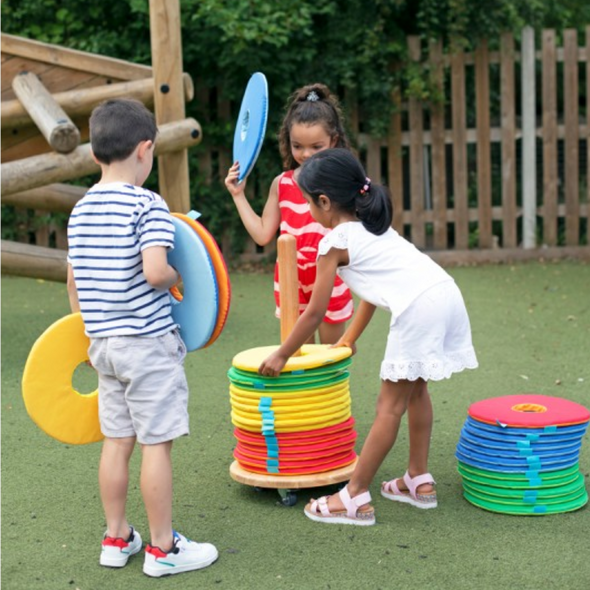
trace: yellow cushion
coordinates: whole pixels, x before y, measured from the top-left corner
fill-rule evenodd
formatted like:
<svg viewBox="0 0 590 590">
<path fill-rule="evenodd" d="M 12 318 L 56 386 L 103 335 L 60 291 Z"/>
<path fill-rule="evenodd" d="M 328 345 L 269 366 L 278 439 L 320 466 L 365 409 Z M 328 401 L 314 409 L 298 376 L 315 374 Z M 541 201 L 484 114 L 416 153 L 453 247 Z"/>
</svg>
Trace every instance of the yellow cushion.
<svg viewBox="0 0 590 590">
<path fill-rule="evenodd" d="M 321 345 L 309 344 L 302 347 L 300 356 L 291 357 L 281 372 L 288 372 L 305 370 L 337 362 L 342 360 L 351 356 L 352 352 L 350 348 L 346 347 L 330 348 L 330 345 Z M 254 348 L 246 350 L 239 353 L 232 359 L 232 365 L 240 369 L 257 373 L 260 364 L 271 354 L 277 350 L 279 345 Z"/>
<path fill-rule="evenodd" d="M 103 439 L 98 419 L 98 390 L 86 395 L 82 395 L 74 389 L 72 381 L 75 370 L 80 364 L 88 360 L 89 341 L 84 332 L 84 326 L 80 313 L 67 316 L 55 322 L 40 336 L 31 349 L 25 366 L 22 383 L 22 389 L 25 406 L 30 417 L 42 430 L 55 439 L 68 444 L 83 444 L 97 442 Z"/>
</svg>

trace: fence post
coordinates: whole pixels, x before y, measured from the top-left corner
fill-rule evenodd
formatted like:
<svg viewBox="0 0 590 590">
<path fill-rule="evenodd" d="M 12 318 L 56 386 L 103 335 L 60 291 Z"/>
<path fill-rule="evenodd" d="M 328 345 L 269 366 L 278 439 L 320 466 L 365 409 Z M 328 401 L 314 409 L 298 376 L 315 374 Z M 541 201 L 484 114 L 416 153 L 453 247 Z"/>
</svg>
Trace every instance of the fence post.
<svg viewBox="0 0 590 590">
<path fill-rule="evenodd" d="M 534 31 L 532 27 L 528 26 L 522 30 L 521 45 L 521 63 L 522 125 L 522 176 L 523 228 L 523 245 L 525 249 L 535 248 L 536 244 L 536 99 L 535 76 L 535 44 Z"/>
</svg>

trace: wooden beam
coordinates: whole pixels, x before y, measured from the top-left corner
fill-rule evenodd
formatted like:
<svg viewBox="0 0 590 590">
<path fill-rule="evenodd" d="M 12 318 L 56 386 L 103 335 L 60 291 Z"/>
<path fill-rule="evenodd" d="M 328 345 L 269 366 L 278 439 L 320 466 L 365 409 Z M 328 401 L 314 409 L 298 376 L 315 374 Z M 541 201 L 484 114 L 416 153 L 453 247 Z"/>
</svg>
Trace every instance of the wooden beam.
<svg viewBox="0 0 590 590">
<path fill-rule="evenodd" d="M 7 274 L 62 282 L 66 282 L 67 274 L 67 255 L 66 251 L 9 241 L 1 239 L 1 269 L 3 274 Z"/>
<path fill-rule="evenodd" d="M 144 79 L 103 85 L 95 87 L 69 91 L 53 94 L 53 98 L 62 109 L 71 117 L 89 115 L 93 109 L 105 100 L 122 97 L 135 99 L 150 107 L 154 105 L 154 79 L 150 77 Z M 1 129 L 22 127 L 31 123 L 31 118 L 19 100 L 2 101 L 1 115 Z M 182 78 L 184 95 L 187 102 L 194 99 L 194 87 L 192 79 L 188 73 L 184 73 Z"/>
<path fill-rule="evenodd" d="M 68 154 L 49 153 L 10 162 L 1 165 L 1 189 L 3 197 L 15 193 L 57 182 L 70 180 L 98 172 L 99 166 L 94 162 L 91 152 L 91 147 L 88 143 L 80 146 Z M 191 118 L 162 125 L 156 138 L 155 151 L 156 156 L 180 150 L 184 150 L 201 142 L 201 129 L 197 121 Z"/>
<path fill-rule="evenodd" d="M 87 190 L 86 187 L 57 183 L 7 195 L 2 195 L 2 205 L 11 205 L 19 208 L 28 209 L 36 209 L 54 212 L 70 213 L 72 209 L 79 199 L 83 197 Z"/>
<path fill-rule="evenodd" d="M 185 117 L 185 106 L 182 85 L 182 49 L 180 19 L 180 0 L 165 2 L 158 0 L 150 0 L 150 28 L 153 72 L 155 84 L 154 94 L 156 121 L 159 126 Z M 168 204 L 171 211 L 186 212 L 190 209 L 190 194 L 188 156 L 186 150 L 180 150 L 158 159 L 159 183 L 159 191 Z"/>
<path fill-rule="evenodd" d="M 17 97 L 51 147 L 59 153 L 68 153 L 74 150 L 80 143 L 80 132 L 76 126 L 55 100 L 36 75 L 30 72 L 22 72 L 12 80 L 12 87 Z"/>
<path fill-rule="evenodd" d="M 2 53 L 12 55 L 46 63 L 122 80 L 134 80 L 152 77 L 152 67 L 126 61 L 81 51 L 69 49 L 59 46 L 1 33 Z"/>
</svg>

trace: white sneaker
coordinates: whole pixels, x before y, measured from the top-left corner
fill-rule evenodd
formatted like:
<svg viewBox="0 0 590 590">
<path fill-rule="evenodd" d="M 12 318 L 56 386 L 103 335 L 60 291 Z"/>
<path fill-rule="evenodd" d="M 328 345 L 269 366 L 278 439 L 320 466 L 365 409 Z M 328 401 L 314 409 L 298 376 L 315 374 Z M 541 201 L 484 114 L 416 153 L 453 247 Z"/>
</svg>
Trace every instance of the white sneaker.
<svg viewBox="0 0 590 590">
<path fill-rule="evenodd" d="M 102 550 L 100 558 L 100 564 L 109 567 L 122 567 L 126 565 L 130 556 L 139 552 L 142 547 L 142 540 L 140 535 L 131 525 L 129 538 L 126 540 L 119 538 L 110 537 L 105 534 L 102 544 Z"/>
<path fill-rule="evenodd" d="M 166 553 L 159 548 L 148 544 L 146 547 L 143 571 L 147 576 L 157 577 L 200 569 L 212 564 L 218 557 L 218 552 L 214 545 L 207 543 L 198 543 L 190 540 L 173 530 L 173 547 L 170 552 Z"/>
</svg>

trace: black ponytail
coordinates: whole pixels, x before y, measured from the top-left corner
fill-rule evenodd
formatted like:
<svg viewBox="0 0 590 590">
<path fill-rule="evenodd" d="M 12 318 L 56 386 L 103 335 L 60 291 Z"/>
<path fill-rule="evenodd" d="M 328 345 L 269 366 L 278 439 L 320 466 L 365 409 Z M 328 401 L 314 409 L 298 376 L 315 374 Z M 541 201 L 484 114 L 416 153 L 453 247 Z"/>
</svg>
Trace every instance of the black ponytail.
<svg viewBox="0 0 590 590">
<path fill-rule="evenodd" d="M 393 210 L 391 200 L 387 188 L 383 186 L 371 184 L 369 190 L 363 194 L 359 194 L 356 198 L 356 215 L 368 231 L 376 235 L 380 235 L 386 232 L 392 223 Z"/>
<path fill-rule="evenodd" d="M 321 194 L 325 194 L 340 209 L 357 217 L 368 231 L 376 235 L 380 235 L 384 233 L 391 227 L 393 212 L 392 204 L 386 187 L 373 184 L 367 177 L 361 164 L 351 151 L 337 147 L 320 151 L 315 154 L 303 164 L 297 181 L 301 188 L 317 203 Z"/>
</svg>

